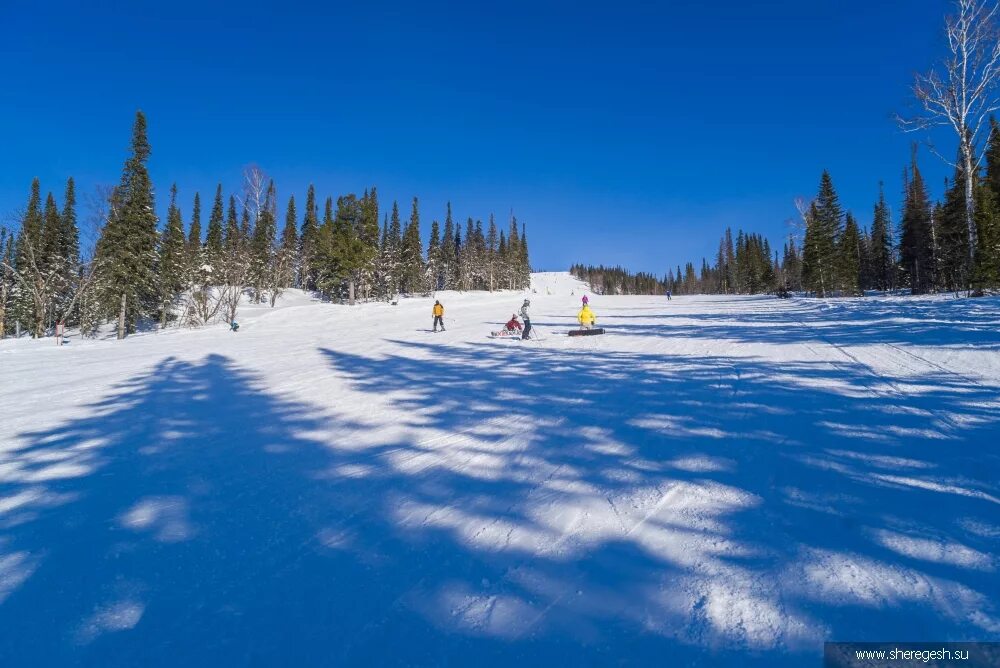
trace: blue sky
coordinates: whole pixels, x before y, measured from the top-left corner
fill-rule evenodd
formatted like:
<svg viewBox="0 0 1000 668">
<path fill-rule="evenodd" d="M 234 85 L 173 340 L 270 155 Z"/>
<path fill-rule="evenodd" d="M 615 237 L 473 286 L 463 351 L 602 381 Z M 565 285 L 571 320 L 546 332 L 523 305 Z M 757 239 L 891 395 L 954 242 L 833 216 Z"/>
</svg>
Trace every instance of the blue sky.
<svg viewBox="0 0 1000 668">
<path fill-rule="evenodd" d="M 661 274 L 680 262 L 713 255 L 725 226 L 758 231 L 780 242 L 794 213 L 793 197 L 814 193 L 822 169 L 829 169 L 844 202 L 867 225 L 881 179 L 895 208 L 912 137 L 898 132 L 890 116 L 907 107 L 913 71 L 926 69 L 940 52 L 945 0 L 713 2 L 410 3 L 178 2 L 4 3 L 0 25 L 0 216 L 24 206 L 32 176 L 60 196 L 66 176 L 75 176 L 81 192 L 118 181 L 136 108 L 148 114 L 153 155 L 150 165 L 162 214 L 171 182 L 177 182 L 186 217 L 195 190 L 210 198 L 218 181 L 235 190 L 243 164 L 257 162 L 275 178 L 282 203 L 293 193 L 300 203 L 310 181 L 324 197 L 378 186 L 384 209 L 419 195 L 425 234 L 450 199 L 457 217 L 506 218 L 511 209 L 527 226 L 535 267 L 561 270 L 573 262 L 617 264 Z M 948 169 L 925 152 L 921 162 L 937 194 Z"/>
</svg>

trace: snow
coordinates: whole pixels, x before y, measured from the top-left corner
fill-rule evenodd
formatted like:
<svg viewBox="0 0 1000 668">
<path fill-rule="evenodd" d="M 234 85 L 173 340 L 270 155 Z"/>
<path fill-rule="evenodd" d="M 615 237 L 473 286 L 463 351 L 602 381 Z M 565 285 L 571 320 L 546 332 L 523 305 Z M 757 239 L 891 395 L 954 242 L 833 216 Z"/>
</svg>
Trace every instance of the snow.
<svg viewBox="0 0 1000 668">
<path fill-rule="evenodd" d="M 594 665 L 800 665 L 818 662 L 824 640 L 1000 640 L 1000 459 L 1000 299 L 874 297 L 829 301 L 751 297 L 590 297 L 604 336 L 569 338 L 584 288 L 568 274 L 536 274 L 530 294 L 536 342 L 486 338 L 520 306 L 524 293 L 441 293 L 447 332 L 430 333 L 432 297 L 352 306 L 323 304 L 298 291 L 287 291 L 276 307 L 244 306 L 235 335 L 224 325 L 138 334 L 126 341 L 0 340 L 0 665 Z"/>
</svg>

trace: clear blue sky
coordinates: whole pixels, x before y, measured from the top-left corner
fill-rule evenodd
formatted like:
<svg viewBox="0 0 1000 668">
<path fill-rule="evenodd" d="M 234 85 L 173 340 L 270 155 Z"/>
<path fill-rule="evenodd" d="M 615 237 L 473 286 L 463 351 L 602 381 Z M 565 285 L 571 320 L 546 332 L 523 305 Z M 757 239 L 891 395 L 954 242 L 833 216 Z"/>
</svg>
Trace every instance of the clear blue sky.
<svg viewBox="0 0 1000 668">
<path fill-rule="evenodd" d="M 419 195 L 425 232 L 451 199 L 457 217 L 505 218 L 511 209 L 526 224 L 535 267 L 560 270 L 573 261 L 615 264 L 662 274 L 671 265 L 713 254 L 725 226 L 763 232 L 776 242 L 785 234 L 794 196 L 814 193 L 822 168 L 829 168 L 845 204 L 868 225 L 881 178 L 895 208 L 912 138 L 897 131 L 890 115 L 908 103 L 908 82 L 940 53 L 945 0 L 890 0 L 613 2 L 367 3 L 231 2 L 122 2 L 6 2 L 0 12 L 0 215 L 24 206 L 32 176 L 60 196 L 66 176 L 75 176 L 81 191 L 118 180 L 136 108 L 147 112 L 153 149 L 151 167 L 162 215 L 170 183 L 177 181 L 186 218 L 195 189 L 210 199 L 217 181 L 234 190 L 243 164 L 256 161 L 276 179 L 282 204 L 292 192 L 300 203 L 310 181 L 324 197 L 378 186 L 384 208 Z M 947 171 L 932 155 L 921 159 L 937 194 Z"/>
</svg>

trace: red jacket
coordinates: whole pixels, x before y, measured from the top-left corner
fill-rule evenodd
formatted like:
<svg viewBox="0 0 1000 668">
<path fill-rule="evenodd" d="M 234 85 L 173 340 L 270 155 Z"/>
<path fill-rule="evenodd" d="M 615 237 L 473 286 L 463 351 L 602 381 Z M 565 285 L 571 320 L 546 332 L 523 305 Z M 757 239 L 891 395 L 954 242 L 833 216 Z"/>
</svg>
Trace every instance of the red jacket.
<svg viewBox="0 0 1000 668">
<path fill-rule="evenodd" d="M 522 330 L 522 326 L 520 322 L 516 319 L 512 319 L 506 323 L 506 329 L 511 330 L 515 329 Z"/>
</svg>

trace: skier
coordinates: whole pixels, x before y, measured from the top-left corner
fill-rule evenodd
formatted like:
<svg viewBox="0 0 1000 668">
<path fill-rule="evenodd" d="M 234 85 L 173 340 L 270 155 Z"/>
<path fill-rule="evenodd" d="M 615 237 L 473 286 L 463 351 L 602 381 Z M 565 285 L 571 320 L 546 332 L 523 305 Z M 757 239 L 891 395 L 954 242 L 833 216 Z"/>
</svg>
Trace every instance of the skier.
<svg viewBox="0 0 1000 668">
<path fill-rule="evenodd" d="M 531 329 L 530 317 L 529 313 L 530 301 L 529 299 L 525 299 L 519 311 L 520 315 L 524 322 L 524 328 L 522 334 L 521 340 L 528 339 Z"/>
<path fill-rule="evenodd" d="M 587 295 L 583 295 L 582 300 L 582 304 L 585 308 L 588 304 L 589 300 Z"/>
<path fill-rule="evenodd" d="M 671 296 L 671 291 L 667 289 L 666 294 L 667 300 L 670 301 L 672 297 Z"/>
<path fill-rule="evenodd" d="M 578 315 L 578 320 L 580 323 L 582 329 L 591 329 L 594 325 L 596 321 L 596 316 L 587 303 L 584 304 Z"/>
<path fill-rule="evenodd" d="M 432 310 L 433 316 L 433 329 L 436 333 L 438 324 L 441 326 L 441 331 L 445 331 L 445 327 L 443 321 L 444 307 L 436 300 Z"/>
<path fill-rule="evenodd" d="M 505 328 L 507 331 L 512 332 L 516 331 L 521 332 L 523 328 L 521 324 L 517 318 L 517 314 L 512 314 L 511 319 L 506 323 Z"/>
</svg>

